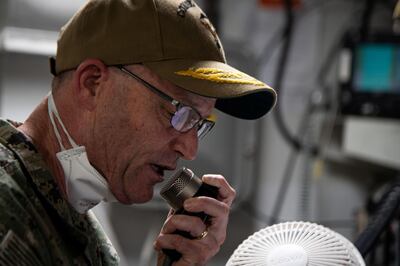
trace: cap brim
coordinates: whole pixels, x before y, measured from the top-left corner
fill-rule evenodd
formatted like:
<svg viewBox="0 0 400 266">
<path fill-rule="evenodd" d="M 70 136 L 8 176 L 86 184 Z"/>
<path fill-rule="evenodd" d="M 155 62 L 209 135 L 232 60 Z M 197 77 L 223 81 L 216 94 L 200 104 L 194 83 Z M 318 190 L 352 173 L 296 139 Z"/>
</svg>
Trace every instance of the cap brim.
<svg viewBox="0 0 400 266">
<path fill-rule="evenodd" d="M 244 119 L 257 119 L 270 111 L 276 102 L 276 93 L 270 86 L 224 63 L 215 61 L 187 60 L 164 60 L 166 61 L 148 62 L 142 63 L 163 78 L 186 90 L 200 95 L 217 99 L 216 108 L 230 115 Z"/>
</svg>

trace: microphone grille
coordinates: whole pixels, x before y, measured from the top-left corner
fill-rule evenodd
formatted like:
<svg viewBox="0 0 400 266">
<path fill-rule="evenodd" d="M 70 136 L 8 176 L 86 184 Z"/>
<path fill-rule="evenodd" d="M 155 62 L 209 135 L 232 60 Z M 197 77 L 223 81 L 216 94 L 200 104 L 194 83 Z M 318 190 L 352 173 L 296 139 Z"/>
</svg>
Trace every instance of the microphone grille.
<svg viewBox="0 0 400 266">
<path fill-rule="evenodd" d="M 188 170 L 187 168 L 183 167 L 173 174 L 165 184 L 162 188 L 160 193 L 164 193 L 170 190 L 175 193 L 177 194 L 187 185 L 191 178 L 191 176 L 187 174 Z M 182 173 L 186 172 L 185 173 L 185 174 Z"/>
<path fill-rule="evenodd" d="M 183 190 L 184 187 L 189 183 L 190 179 L 191 178 L 187 175 L 181 175 L 181 172 L 179 172 L 172 178 L 173 184 L 171 187 L 173 189 L 178 193 Z M 180 176 L 181 176 L 181 178 L 177 178 Z"/>
<path fill-rule="evenodd" d="M 196 176 L 194 174 L 191 170 L 185 167 L 183 167 L 172 175 L 165 185 L 161 188 L 160 195 L 176 210 L 181 208 L 183 204 L 184 200 L 185 200 L 194 196 L 198 189 L 201 185 L 201 180 Z"/>
</svg>

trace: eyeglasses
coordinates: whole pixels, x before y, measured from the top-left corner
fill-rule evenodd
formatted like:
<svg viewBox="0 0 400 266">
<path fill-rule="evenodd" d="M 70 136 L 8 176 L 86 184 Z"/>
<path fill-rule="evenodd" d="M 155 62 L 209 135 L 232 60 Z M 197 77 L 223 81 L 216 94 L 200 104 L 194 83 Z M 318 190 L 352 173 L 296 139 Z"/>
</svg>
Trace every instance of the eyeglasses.
<svg viewBox="0 0 400 266">
<path fill-rule="evenodd" d="M 123 66 L 117 66 L 121 71 L 127 74 L 131 77 L 139 81 L 147 88 L 151 91 L 156 94 L 160 97 L 169 102 L 177 109 L 171 118 L 170 122 L 173 128 L 179 132 L 183 133 L 188 131 L 192 129 L 192 128 L 196 128 L 198 137 L 200 139 L 204 137 L 214 126 L 215 122 L 207 119 L 202 118 L 200 114 L 197 110 L 192 107 L 183 104 L 169 96 L 146 81 L 128 70 Z"/>
</svg>

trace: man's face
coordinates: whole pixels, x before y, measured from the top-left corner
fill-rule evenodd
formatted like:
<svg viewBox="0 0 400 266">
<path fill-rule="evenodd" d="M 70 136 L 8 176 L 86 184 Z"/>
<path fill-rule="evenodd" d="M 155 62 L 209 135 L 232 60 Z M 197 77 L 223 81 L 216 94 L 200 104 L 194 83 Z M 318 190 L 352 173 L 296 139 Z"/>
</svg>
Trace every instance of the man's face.
<svg viewBox="0 0 400 266">
<path fill-rule="evenodd" d="M 87 145 L 89 160 L 107 179 L 111 190 L 120 202 L 128 204 L 146 202 L 152 198 L 154 185 L 163 181 L 164 170 L 172 170 L 176 168 L 177 160 L 181 157 L 188 160 L 194 159 L 197 153 L 198 143 L 197 133 L 195 128 L 183 133 L 176 131 L 170 124 L 171 116 L 176 110 L 174 106 L 148 89 L 141 83 L 116 68 L 110 68 L 110 79 L 98 95 L 98 104 L 92 118 L 91 130 L 86 137 L 89 141 Z M 126 68 L 168 95 L 186 105 L 193 107 L 204 117 L 210 115 L 215 104 L 215 100 L 190 93 L 160 78 L 143 66 L 133 65 Z"/>
</svg>

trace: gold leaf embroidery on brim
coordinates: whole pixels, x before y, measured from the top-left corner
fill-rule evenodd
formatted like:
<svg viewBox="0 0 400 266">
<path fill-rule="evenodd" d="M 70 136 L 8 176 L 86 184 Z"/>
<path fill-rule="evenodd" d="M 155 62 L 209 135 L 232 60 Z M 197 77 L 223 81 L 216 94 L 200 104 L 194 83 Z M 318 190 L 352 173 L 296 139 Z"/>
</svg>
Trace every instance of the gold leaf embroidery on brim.
<svg viewBox="0 0 400 266">
<path fill-rule="evenodd" d="M 266 84 L 242 72 L 232 72 L 214 68 L 190 68 L 188 69 L 175 72 L 177 75 L 193 77 L 193 78 L 207 80 L 212 82 L 221 83 L 246 84 L 260 86 L 266 86 Z"/>
</svg>

